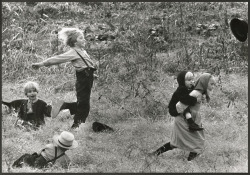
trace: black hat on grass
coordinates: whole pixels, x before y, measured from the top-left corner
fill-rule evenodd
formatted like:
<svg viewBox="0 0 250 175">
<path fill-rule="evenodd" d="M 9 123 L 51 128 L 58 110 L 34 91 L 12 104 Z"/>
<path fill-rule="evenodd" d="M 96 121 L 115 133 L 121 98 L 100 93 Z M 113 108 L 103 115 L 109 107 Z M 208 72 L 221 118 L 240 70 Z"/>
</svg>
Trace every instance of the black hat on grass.
<svg viewBox="0 0 250 175">
<path fill-rule="evenodd" d="M 114 129 L 109 126 L 106 125 L 99 122 L 93 122 L 92 127 L 93 131 L 95 132 L 110 131 L 114 131 Z"/>
<path fill-rule="evenodd" d="M 248 23 L 245 21 L 241 19 L 235 18 L 231 20 L 230 23 L 230 27 L 233 34 L 237 39 L 238 40 L 242 42 L 245 42 L 247 38 L 248 30 Z"/>
</svg>

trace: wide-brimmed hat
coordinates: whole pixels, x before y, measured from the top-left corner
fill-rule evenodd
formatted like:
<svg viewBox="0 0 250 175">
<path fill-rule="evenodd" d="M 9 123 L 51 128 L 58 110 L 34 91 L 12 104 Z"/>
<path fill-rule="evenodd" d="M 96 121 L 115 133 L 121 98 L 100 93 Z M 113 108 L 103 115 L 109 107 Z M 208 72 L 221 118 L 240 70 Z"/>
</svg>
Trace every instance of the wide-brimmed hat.
<svg viewBox="0 0 250 175">
<path fill-rule="evenodd" d="M 67 149 L 73 149 L 77 147 L 78 145 L 77 141 L 75 139 L 73 134 L 69 132 L 65 131 L 64 131 L 59 135 L 54 135 L 53 139 L 56 144 L 61 147 Z"/>
<path fill-rule="evenodd" d="M 248 32 L 248 23 L 245 21 L 241 19 L 235 18 L 231 20 L 230 23 L 230 27 L 233 34 L 239 41 L 244 42 L 246 41 Z"/>
</svg>

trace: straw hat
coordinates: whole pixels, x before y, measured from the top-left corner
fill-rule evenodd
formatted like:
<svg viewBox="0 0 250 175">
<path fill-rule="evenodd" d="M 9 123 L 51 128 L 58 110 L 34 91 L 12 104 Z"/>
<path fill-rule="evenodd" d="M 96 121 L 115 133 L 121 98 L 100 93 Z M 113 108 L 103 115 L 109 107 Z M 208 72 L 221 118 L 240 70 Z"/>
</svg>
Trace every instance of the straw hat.
<svg viewBox="0 0 250 175">
<path fill-rule="evenodd" d="M 59 135 L 55 135 L 53 138 L 54 142 L 59 146 L 66 149 L 73 149 L 77 147 L 78 145 L 77 141 L 75 139 L 73 134 L 69 132 L 65 131 L 64 131 Z"/>
<path fill-rule="evenodd" d="M 245 21 L 241 19 L 235 18 L 231 20 L 230 23 L 230 27 L 233 34 L 239 41 L 244 42 L 246 41 L 248 32 L 248 23 Z"/>
</svg>

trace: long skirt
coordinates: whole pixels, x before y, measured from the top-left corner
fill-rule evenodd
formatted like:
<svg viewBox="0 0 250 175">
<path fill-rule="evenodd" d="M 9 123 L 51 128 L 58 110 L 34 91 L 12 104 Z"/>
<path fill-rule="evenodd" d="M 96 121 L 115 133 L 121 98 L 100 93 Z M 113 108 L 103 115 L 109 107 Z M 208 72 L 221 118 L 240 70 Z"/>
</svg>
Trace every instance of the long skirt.
<svg viewBox="0 0 250 175">
<path fill-rule="evenodd" d="M 180 115 L 176 117 L 175 116 L 174 124 L 171 136 L 171 145 L 172 145 L 178 148 L 192 152 L 200 153 L 204 150 L 205 138 L 204 131 L 191 131 L 189 130 L 187 120 L 182 116 L 184 115 Z M 199 111 L 200 107 L 200 104 L 197 103 L 196 105 L 190 108 L 192 117 L 196 124 L 202 126 L 201 121 L 201 117 L 198 111 Z"/>
</svg>

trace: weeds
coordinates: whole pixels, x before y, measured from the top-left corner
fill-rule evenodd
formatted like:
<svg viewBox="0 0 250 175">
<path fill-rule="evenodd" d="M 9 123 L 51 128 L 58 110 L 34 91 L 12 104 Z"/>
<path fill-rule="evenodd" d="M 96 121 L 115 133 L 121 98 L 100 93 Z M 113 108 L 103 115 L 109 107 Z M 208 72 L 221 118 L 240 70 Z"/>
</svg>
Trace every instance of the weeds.
<svg viewBox="0 0 250 175">
<path fill-rule="evenodd" d="M 85 36 L 88 41 L 87 51 L 93 58 L 99 62 L 99 78 L 94 84 L 91 101 L 91 110 L 87 122 L 98 121 L 111 124 L 116 131 L 112 134 L 103 133 L 99 134 L 93 133 L 89 124 L 74 133 L 82 147 L 69 153 L 73 163 L 66 170 L 56 166 L 49 169 L 39 170 L 26 167 L 21 170 L 10 169 L 10 164 L 16 159 L 17 155 L 32 151 L 51 141 L 53 135 L 64 130 L 69 130 L 73 116 L 62 112 L 54 119 L 46 119 L 46 125 L 35 133 L 14 127 L 16 119 L 16 114 L 2 114 L 3 161 L 2 166 L 4 172 L 172 172 L 234 172 L 247 171 L 247 141 L 248 105 L 247 100 L 248 96 L 246 74 L 248 67 L 248 43 L 238 43 L 228 29 L 228 22 L 231 18 L 236 17 L 247 19 L 247 3 L 240 2 L 122 2 L 40 2 L 32 4 L 21 2 L 3 2 L 2 7 L 2 59 L 3 99 L 12 100 L 22 96 L 22 84 L 29 80 L 37 81 L 41 86 L 40 97 L 49 103 L 57 98 L 66 101 L 75 101 L 74 86 L 74 68 L 67 63 L 57 66 L 42 68 L 37 71 L 31 69 L 31 63 L 40 61 L 67 50 L 57 38 L 57 32 L 64 27 L 78 27 L 85 30 Z M 210 72 L 220 78 L 219 84 L 214 93 L 210 104 L 204 104 L 201 112 L 203 116 L 207 134 L 206 151 L 192 163 L 187 164 L 186 159 L 188 152 L 172 151 L 161 156 L 151 162 L 147 156 L 148 150 L 165 142 L 169 139 L 173 118 L 169 116 L 167 106 L 172 94 L 176 88 L 175 76 L 178 71 L 189 69 L 195 72 Z M 95 40 L 101 35 L 107 35 L 112 36 L 112 40 L 102 41 Z M 157 31 L 153 35 L 150 31 Z"/>
</svg>

